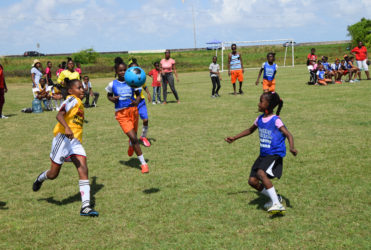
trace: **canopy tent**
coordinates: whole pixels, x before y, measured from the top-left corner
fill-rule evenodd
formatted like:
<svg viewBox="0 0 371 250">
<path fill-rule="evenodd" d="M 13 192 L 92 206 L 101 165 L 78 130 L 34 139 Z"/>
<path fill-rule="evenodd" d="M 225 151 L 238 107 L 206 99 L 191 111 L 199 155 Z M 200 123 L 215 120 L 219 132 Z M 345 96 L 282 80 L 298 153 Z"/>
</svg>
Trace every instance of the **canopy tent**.
<svg viewBox="0 0 371 250">
<path fill-rule="evenodd" d="M 221 47 L 222 41 L 220 41 L 215 39 L 211 41 L 206 43 L 208 45 L 212 45 L 209 47 L 208 48 L 214 49 L 216 51 L 216 55 L 217 57 L 217 52 L 220 47 Z"/>
</svg>

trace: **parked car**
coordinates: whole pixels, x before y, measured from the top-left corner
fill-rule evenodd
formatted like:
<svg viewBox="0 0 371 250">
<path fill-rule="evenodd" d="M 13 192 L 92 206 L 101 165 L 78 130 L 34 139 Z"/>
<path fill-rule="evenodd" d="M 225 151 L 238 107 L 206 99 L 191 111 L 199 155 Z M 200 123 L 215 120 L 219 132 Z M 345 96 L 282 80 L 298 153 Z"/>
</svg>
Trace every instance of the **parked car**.
<svg viewBox="0 0 371 250">
<path fill-rule="evenodd" d="M 24 56 L 27 57 L 27 56 L 31 57 L 44 56 L 46 55 L 37 51 L 26 51 L 25 53 L 24 51 Z"/>
<path fill-rule="evenodd" d="M 296 42 L 289 41 L 284 43 L 283 42 L 283 47 L 291 47 L 293 42 L 293 46 L 297 46 Z"/>
</svg>

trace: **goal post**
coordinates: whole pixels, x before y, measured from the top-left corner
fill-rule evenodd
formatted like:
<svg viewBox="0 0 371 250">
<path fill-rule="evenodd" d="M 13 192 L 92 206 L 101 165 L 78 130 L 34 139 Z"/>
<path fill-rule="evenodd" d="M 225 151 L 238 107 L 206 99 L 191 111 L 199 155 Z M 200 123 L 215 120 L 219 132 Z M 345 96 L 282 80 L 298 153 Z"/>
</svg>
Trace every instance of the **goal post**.
<svg viewBox="0 0 371 250">
<path fill-rule="evenodd" d="M 243 61 L 244 68 L 251 69 L 255 69 L 260 68 L 261 64 L 266 60 L 266 54 L 270 52 L 276 53 L 276 64 L 280 67 L 294 67 L 295 65 L 294 49 L 295 43 L 294 39 L 277 39 L 273 40 L 268 40 L 246 41 L 225 41 L 221 43 L 221 69 L 222 73 L 227 68 L 228 62 L 228 54 L 231 50 L 231 44 L 237 44 L 237 49 L 241 54 Z M 249 52 L 253 57 L 254 58 L 249 57 Z M 290 49 L 291 47 L 291 58 L 290 55 Z"/>
</svg>

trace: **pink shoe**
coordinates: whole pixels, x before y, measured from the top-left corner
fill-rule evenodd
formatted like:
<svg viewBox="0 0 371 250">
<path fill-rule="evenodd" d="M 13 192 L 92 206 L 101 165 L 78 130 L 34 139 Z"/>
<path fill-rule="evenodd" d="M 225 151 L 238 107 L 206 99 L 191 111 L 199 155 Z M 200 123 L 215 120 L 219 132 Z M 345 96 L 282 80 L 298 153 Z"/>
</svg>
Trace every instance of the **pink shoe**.
<svg viewBox="0 0 371 250">
<path fill-rule="evenodd" d="M 150 143 L 146 137 L 140 137 L 140 139 L 143 143 L 145 147 L 149 147 L 152 145 Z"/>
<path fill-rule="evenodd" d="M 149 169 L 147 164 L 143 164 L 142 166 L 141 164 L 141 172 L 144 173 L 149 173 Z"/>
</svg>

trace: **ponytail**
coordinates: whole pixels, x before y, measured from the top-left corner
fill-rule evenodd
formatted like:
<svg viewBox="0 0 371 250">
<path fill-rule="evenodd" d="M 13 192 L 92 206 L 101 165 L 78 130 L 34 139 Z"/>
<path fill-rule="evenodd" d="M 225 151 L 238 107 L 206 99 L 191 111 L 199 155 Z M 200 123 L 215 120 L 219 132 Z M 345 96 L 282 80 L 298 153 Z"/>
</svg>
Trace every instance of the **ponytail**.
<svg viewBox="0 0 371 250">
<path fill-rule="evenodd" d="M 276 113 L 276 114 L 278 117 L 283 106 L 283 101 L 280 97 L 279 99 L 278 106 Z M 278 94 L 277 95 L 278 97 Z"/>
</svg>

